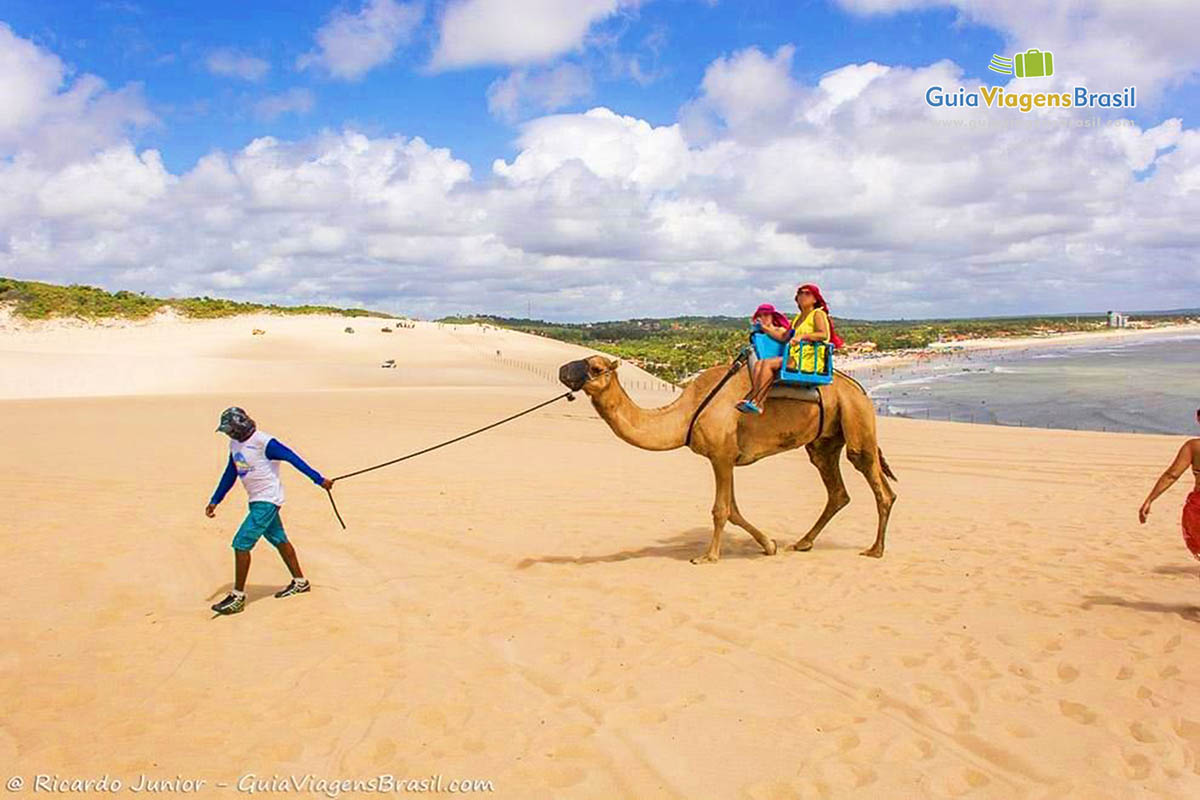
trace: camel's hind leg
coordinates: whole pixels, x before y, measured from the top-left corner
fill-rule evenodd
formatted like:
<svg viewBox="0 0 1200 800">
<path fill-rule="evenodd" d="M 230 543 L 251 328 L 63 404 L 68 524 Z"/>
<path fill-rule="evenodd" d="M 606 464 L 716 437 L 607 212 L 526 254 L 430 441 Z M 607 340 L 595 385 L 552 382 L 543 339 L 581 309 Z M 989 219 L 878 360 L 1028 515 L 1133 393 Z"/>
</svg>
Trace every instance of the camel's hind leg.
<svg viewBox="0 0 1200 800">
<path fill-rule="evenodd" d="M 863 474 L 875 495 L 878 517 L 877 535 L 874 543 L 869 549 L 862 551 L 861 555 L 877 558 L 882 557 L 884 553 L 886 529 L 891 510 L 897 496 L 883 473 L 878 445 L 872 440 L 867 449 L 848 449 L 848 458 L 858 471 Z"/>
<path fill-rule="evenodd" d="M 840 459 L 844 443 L 840 438 L 817 440 L 806 447 L 811 462 L 819 471 L 827 492 L 827 502 L 820 516 L 807 534 L 793 545 L 793 549 L 799 551 L 809 551 L 813 546 L 816 539 L 831 519 L 843 508 L 850 503 L 850 499 L 841 474 Z"/>
</svg>

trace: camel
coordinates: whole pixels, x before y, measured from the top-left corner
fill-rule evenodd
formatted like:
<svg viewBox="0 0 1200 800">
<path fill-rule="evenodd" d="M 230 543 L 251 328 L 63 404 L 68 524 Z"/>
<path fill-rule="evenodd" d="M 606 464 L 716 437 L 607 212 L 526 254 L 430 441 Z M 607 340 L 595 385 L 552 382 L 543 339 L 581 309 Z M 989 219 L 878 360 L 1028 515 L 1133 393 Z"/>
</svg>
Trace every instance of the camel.
<svg viewBox="0 0 1200 800">
<path fill-rule="evenodd" d="M 840 457 L 844 447 L 851 463 L 867 479 L 876 499 L 878 522 L 875 543 L 860 554 L 878 559 L 884 555 L 886 527 L 896 495 L 886 478 L 896 479 L 877 444 L 874 406 L 858 383 L 836 370 L 832 384 L 820 387 L 824 411 L 823 425 L 817 403 L 773 397 L 763 415 L 745 415 L 736 410 L 735 404 L 750 388 L 748 369 L 742 368 L 724 385 L 696 420 L 689 448 L 710 461 L 715 479 L 712 537 L 706 552 L 692 559 L 693 564 L 718 562 L 722 535 L 727 520 L 747 531 L 769 556 L 776 554 L 776 544 L 741 514 L 734 495 L 733 468 L 804 446 L 812 463 L 819 471 L 827 493 L 826 506 L 807 534 L 792 546 L 797 551 L 809 551 L 826 525 L 850 500 L 841 475 Z M 617 376 L 619 362 L 597 355 L 560 366 L 559 380 L 572 391 L 584 391 L 601 417 L 619 438 L 637 447 L 657 452 L 683 448 L 695 411 L 728 371 L 728 366 L 711 367 L 686 386 L 681 395 L 667 406 L 648 410 L 638 406 L 627 396 Z"/>
</svg>

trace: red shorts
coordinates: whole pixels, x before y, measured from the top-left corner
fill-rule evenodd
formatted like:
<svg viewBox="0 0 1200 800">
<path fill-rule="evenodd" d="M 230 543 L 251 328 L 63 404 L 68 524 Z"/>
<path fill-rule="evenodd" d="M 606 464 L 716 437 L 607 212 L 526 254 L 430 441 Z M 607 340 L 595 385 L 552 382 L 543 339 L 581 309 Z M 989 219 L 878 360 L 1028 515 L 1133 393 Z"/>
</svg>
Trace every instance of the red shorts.
<svg viewBox="0 0 1200 800">
<path fill-rule="evenodd" d="M 1184 506 L 1182 516 L 1182 531 L 1184 540 L 1187 547 L 1196 558 L 1200 560 L 1200 489 L 1190 493 Z"/>
</svg>

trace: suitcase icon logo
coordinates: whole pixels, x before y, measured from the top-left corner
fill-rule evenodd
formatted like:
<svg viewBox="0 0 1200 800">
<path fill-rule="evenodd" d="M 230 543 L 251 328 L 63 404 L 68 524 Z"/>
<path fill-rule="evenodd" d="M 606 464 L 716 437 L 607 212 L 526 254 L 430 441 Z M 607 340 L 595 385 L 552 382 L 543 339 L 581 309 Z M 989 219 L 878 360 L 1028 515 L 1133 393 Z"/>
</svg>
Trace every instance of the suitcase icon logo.
<svg viewBox="0 0 1200 800">
<path fill-rule="evenodd" d="M 994 54 L 991 59 L 988 67 L 991 71 L 1007 75 L 1014 75 L 1021 78 L 1030 77 L 1047 77 L 1053 75 L 1054 68 L 1053 57 L 1051 51 L 1043 51 L 1033 48 L 1023 53 L 1019 53 L 1011 58 Z"/>
<path fill-rule="evenodd" d="M 1015 73 L 1017 77 L 1045 77 L 1053 75 L 1053 57 L 1051 52 L 1031 49 L 1023 53 L 1018 53 L 1015 57 Z"/>
</svg>

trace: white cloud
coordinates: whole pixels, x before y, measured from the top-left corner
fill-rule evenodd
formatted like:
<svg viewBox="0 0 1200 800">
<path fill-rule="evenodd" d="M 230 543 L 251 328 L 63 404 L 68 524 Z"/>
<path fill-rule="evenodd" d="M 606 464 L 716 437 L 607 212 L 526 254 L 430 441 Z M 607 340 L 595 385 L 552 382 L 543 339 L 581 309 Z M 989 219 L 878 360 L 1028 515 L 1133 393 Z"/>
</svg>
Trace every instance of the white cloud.
<svg viewBox="0 0 1200 800">
<path fill-rule="evenodd" d="M 441 18 L 439 41 L 432 60 L 432 68 L 441 70 L 489 64 L 524 65 L 549 61 L 563 54 L 579 49 L 592 25 L 614 14 L 623 5 L 637 6 L 637 0 L 465 0 L 457 0 L 446 7 Z"/>
<path fill-rule="evenodd" d="M 266 60 L 227 48 L 211 51 L 205 59 L 205 66 L 212 74 L 227 77 L 233 77 L 255 82 L 262 80 L 270 70 L 270 65 Z"/>
<path fill-rule="evenodd" d="M 68 103 L 57 58 L 19 39 L 0 61 L 1 85 L 29 92 L 0 118 L 6 148 L 0 170 L 0 274 L 176 294 L 218 293 L 244 298 L 360 304 L 425 315 L 462 311 L 519 312 L 531 298 L 538 314 L 579 319 L 674 313 L 742 313 L 762 300 L 785 303 L 800 279 L 823 283 L 838 314 L 881 316 L 1025 313 L 1108 308 L 1116 286 L 1124 308 L 1193 306 L 1200 291 L 1200 132 L 1175 118 L 1144 127 L 1030 127 L 1053 119 L 1051 112 L 1020 117 L 1028 127 L 959 126 L 950 122 L 980 122 L 979 111 L 932 109 L 923 103 L 924 87 L 977 82 L 948 60 L 922 68 L 853 63 L 806 82 L 789 74 L 790 50 L 740 52 L 712 63 L 680 123 L 658 125 L 604 108 L 535 118 L 521 126 L 515 154 L 479 177 L 449 151 L 416 138 L 342 130 L 293 141 L 264 136 L 231 153 L 214 152 L 174 175 L 152 149 L 139 152 L 114 128 L 94 123 L 96 100 L 114 94 L 94 87 Z M 31 155 L 48 130 L 95 136 L 59 160 Z"/>
<path fill-rule="evenodd" d="M 68 69 L 57 56 L 14 34 L 10 28 L 0 21 L 0 158 L 16 154 L 52 163 L 59 163 L 119 143 L 130 129 L 149 125 L 156 121 L 143 100 L 140 85 L 129 85 L 115 91 L 109 90 L 104 80 L 85 73 L 68 82 Z"/>
<path fill-rule="evenodd" d="M 1200 27 L 1200 4 L 1190 0 L 1155 0 L 1151 3 L 1138 3 L 1127 0 L 1027 0 L 1017 3 L 1000 3 L 993 0 L 838 0 L 843 7 L 860 14 L 885 14 L 939 7 L 956 8 L 964 19 L 1002 31 L 1012 52 L 1035 48 L 1054 52 L 1057 83 L 1064 85 L 1077 81 L 1100 88 L 1137 85 L 1148 101 L 1163 88 L 1190 78 L 1200 66 L 1200 49 L 1196 45 L 1195 31 Z"/>
<path fill-rule="evenodd" d="M 516 70 L 492 83 L 487 90 L 488 107 L 490 112 L 509 121 L 513 121 L 534 112 L 543 113 L 554 111 L 591 94 L 592 84 L 589 73 L 581 66 L 570 63 L 564 63 L 546 70 Z"/>
<path fill-rule="evenodd" d="M 317 49 L 301 57 L 297 62 L 300 69 L 320 68 L 336 79 L 352 81 L 359 79 L 372 69 L 390 61 L 398 47 L 408 41 L 424 16 L 424 2 L 399 3 L 394 0 L 367 0 L 356 13 L 344 10 L 335 11 L 328 22 L 315 33 Z"/>
<path fill-rule="evenodd" d="M 311 90 L 301 87 L 295 87 L 277 94 L 269 95 L 256 102 L 254 107 L 256 115 L 261 119 L 269 121 L 288 113 L 304 114 L 310 112 L 315 107 L 315 97 Z"/>
<path fill-rule="evenodd" d="M 756 48 L 747 48 L 727 58 L 718 58 L 707 68 L 701 85 L 702 103 L 694 103 L 685 108 L 683 115 L 696 138 L 718 135 L 718 126 L 746 132 L 758 130 L 769 131 L 778 127 L 790 125 L 797 110 L 801 88 L 790 75 L 795 47 L 785 44 L 769 57 Z"/>
</svg>

